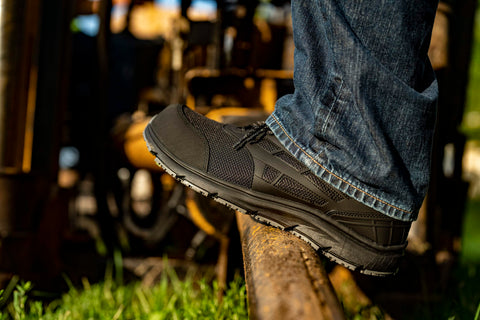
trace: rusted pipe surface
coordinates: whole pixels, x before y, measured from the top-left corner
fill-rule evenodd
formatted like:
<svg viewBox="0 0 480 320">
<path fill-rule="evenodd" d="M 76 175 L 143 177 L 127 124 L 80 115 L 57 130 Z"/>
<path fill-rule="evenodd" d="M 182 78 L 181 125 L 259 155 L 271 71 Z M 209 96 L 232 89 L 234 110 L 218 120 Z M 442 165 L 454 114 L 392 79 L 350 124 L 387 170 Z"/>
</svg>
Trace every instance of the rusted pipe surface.
<svg viewBox="0 0 480 320">
<path fill-rule="evenodd" d="M 241 237 L 247 287 L 250 318 L 255 319 L 293 319 L 297 320 L 310 319 L 345 319 L 343 312 L 320 259 L 316 253 L 307 243 L 284 231 L 255 222 L 249 216 L 237 213 L 237 222 Z"/>
</svg>

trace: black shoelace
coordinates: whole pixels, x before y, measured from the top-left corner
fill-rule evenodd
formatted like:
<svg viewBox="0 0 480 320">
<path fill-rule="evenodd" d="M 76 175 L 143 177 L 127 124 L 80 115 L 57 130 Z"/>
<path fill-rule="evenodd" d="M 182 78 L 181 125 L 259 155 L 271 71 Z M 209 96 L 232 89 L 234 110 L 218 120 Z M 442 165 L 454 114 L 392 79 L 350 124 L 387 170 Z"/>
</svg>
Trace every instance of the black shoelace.
<svg viewBox="0 0 480 320">
<path fill-rule="evenodd" d="M 236 150 L 239 150 L 244 147 L 247 143 L 254 143 L 258 142 L 264 138 L 267 134 L 273 134 L 270 129 L 266 124 L 265 122 L 257 122 L 253 124 L 245 127 L 246 132 L 245 135 L 232 147 Z"/>
</svg>

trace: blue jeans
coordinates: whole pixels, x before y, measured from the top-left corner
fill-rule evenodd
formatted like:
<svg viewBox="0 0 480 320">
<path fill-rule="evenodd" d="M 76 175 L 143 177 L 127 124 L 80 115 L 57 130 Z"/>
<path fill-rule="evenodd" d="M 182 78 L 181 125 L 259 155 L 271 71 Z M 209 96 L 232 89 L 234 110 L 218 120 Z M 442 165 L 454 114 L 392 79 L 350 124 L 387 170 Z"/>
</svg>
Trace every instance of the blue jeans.
<svg viewBox="0 0 480 320">
<path fill-rule="evenodd" d="M 436 115 L 437 83 L 427 55 L 433 22 L 437 4 L 437 0 L 379 0 L 363 1 L 341 0 L 292 0 L 292 14 L 295 46 L 294 67 L 295 93 L 279 98 L 274 112 L 266 121 L 276 136 L 291 153 L 325 181 L 359 201 L 391 217 L 406 221 L 414 221 L 424 198 L 429 182 L 431 149 Z"/>
</svg>

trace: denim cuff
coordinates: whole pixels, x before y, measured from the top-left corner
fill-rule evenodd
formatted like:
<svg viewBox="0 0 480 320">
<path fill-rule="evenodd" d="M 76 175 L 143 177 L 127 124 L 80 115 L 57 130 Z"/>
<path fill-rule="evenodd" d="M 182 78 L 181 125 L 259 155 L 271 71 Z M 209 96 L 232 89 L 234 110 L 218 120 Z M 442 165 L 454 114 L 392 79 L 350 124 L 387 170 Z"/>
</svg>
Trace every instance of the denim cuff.
<svg viewBox="0 0 480 320">
<path fill-rule="evenodd" d="M 358 201 L 390 217 L 404 221 L 414 221 L 418 215 L 418 210 L 411 210 L 405 209 L 405 205 L 396 203 L 398 200 L 390 198 L 380 190 L 376 190 L 370 186 L 365 185 L 358 181 L 353 177 L 347 176 L 334 168 L 327 167 L 327 164 L 322 163 L 322 159 L 314 154 L 289 134 L 274 112 L 265 122 L 279 140 L 294 156 L 311 170 L 315 174 L 330 185 Z"/>
</svg>

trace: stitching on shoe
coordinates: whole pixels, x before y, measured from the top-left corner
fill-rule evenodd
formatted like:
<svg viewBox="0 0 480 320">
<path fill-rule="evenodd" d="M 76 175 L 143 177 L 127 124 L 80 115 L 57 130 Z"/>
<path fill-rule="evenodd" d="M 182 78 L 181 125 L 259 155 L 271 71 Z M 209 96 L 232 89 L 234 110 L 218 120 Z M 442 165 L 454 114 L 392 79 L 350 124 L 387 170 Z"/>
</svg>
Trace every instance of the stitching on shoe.
<svg viewBox="0 0 480 320">
<path fill-rule="evenodd" d="M 292 143 L 303 153 L 308 157 L 315 163 L 328 173 L 345 183 L 356 190 L 390 207 L 405 213 L 408 214 L 412 214 L 414 213 L 400 208 L 396 206 L 390 204 L 356 187 L 342 178 L 330 171 L 321 164 L 305 151 L 301 148 L 298 145 L 290 136 L 283 127 L 275 116 L 272 114 L 271 116 L 279 126 L 283 132 Z"/>
</svg>

